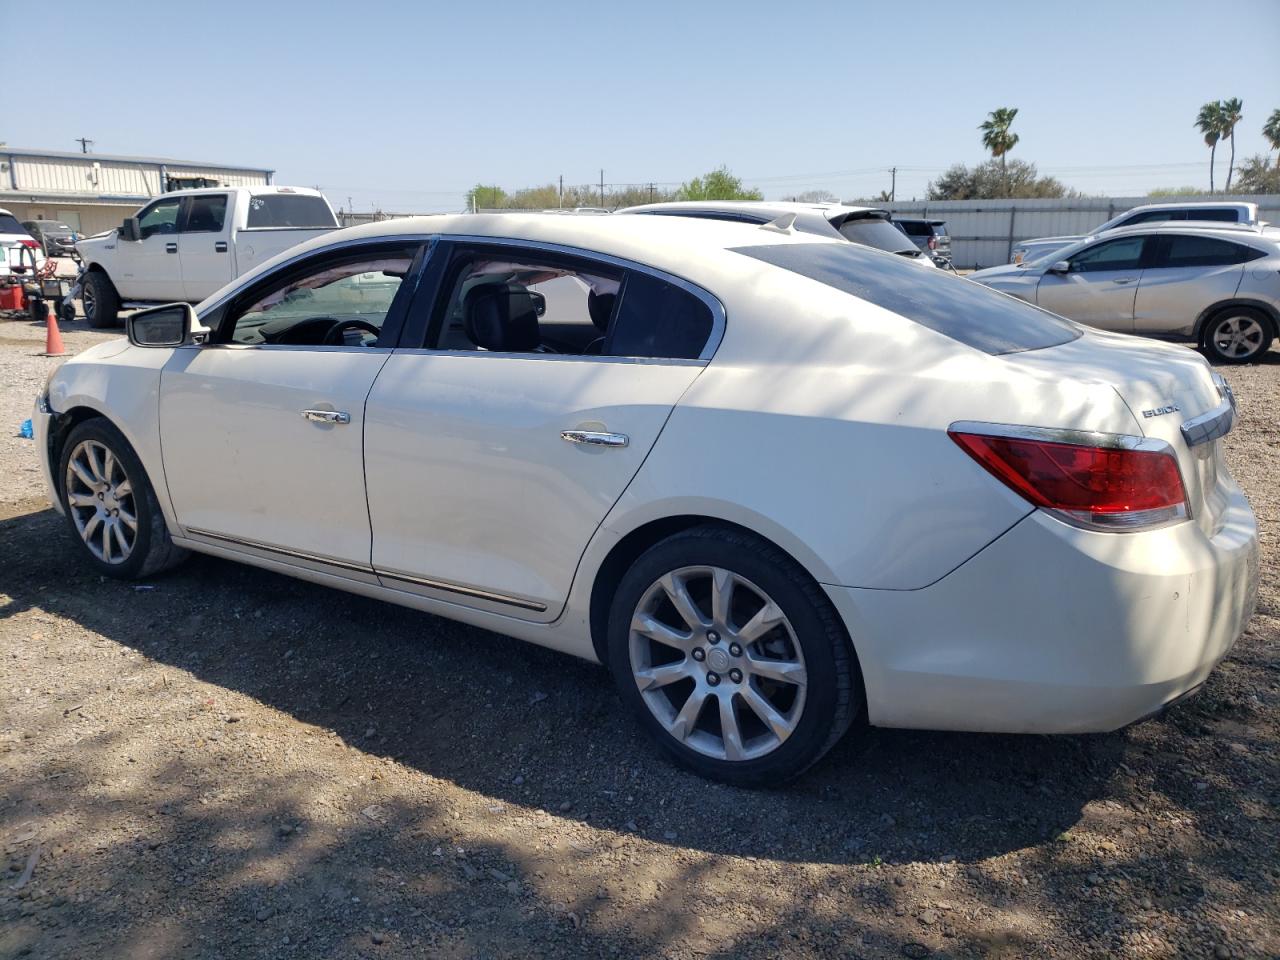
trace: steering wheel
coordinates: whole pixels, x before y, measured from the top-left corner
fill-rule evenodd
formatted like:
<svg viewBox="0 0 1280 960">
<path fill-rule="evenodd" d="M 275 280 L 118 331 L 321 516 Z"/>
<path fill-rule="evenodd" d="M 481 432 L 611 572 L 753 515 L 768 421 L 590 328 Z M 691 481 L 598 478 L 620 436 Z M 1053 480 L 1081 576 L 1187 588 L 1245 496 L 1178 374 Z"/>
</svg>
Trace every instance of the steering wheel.
<svg viewBox="0 0 1280 960">
<path fill-rule="evenodd" d="M 379 336 L 381 331 L 378 327 L 367 321 L 355 318 L 336 320 L 326 333 L 321 345 L 342 345 L 344 341 L 343 333 L 349 329 L 358 329 L 372 334 L 375 338 Z"/>
</svg>

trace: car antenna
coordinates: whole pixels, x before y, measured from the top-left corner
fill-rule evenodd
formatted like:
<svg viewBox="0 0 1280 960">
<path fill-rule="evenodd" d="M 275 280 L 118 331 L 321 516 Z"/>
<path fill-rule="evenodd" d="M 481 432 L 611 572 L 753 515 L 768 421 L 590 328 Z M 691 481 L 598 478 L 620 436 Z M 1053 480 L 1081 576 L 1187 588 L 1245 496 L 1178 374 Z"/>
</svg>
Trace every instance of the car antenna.
<svg viewBox="0 0 1280 960">
<path fill-rule="evenodd" d="M 760 229 L 785 234 L 790 234 L 794 232 L 793 227 L 798 215 L 794 212 L 785 214 L 770 222 L 760 226 Z"/>
</svg>

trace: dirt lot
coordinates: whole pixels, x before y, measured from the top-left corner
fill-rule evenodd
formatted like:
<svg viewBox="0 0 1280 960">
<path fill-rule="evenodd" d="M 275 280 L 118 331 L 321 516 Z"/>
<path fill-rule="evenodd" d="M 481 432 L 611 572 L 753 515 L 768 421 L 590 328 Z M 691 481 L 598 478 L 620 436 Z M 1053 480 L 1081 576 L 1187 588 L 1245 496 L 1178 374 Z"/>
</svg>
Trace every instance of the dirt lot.
<svg viewBox="0 0 1280 960">
<path fill-rule="evenodd" d="M 1264 531 L 1261 606 L 1247 634 L 1199 696 L 1160 719 L 1109 735 L 1050 738 L 870 731 L 848 737 L 819 768 L 785 792 L 749 792 L 715 786 L 667 767 L 624 715 L 602 669 L 467 627 L 218 560 L 196 557 L 169 576 L 137 586 L 98 579 L 77 562 L 61 523 L 42 498 L 32 443 L 13 437 L 53 361 L 37 356 L 44 332 L 24 322 L 0 322 L 0 866 L 0 957 L 78 958 L 735 957 L 1280 957 L 1280 351 L 1256 367 L 1229 370 L 1244 416 L 1228 443 L 1233 469 L 1249 493 Z M 72 351 L 102 338 L 78 322 L 66 334 Z"/>
</svg>

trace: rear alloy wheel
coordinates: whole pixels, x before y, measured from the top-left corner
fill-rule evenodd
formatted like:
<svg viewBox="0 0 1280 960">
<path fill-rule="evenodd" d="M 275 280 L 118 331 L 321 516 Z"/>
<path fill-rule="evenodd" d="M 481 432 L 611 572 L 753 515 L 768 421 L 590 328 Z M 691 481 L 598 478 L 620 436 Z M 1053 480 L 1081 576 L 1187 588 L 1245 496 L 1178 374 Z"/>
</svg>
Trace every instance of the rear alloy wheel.
<svg viewBox="0 0 1280 960">
<path fill-rule="evenodd" d="M 796 564 L 771 545 L 741 532 L 704 526 L 663 541 L 641 557 L 623 579 L 615 598 L 610 625 L 610 659 L 617 683 L 647 729 L 678 762 L 703 775 L 743 785 L 771 785 L 793 778 L 818 759 L 845 731 L 862 700 L 847 639 L 821 589 Z"/>
<path fill-rule="evenodd" d="M 178 563 L 187 552 L 173 544 L 152 489 L 137 456 L 119 431 L 104 419 L 90 419 L 76 426 L 66 440 L 60 461 L 61 495 L 68 524 L 90 563 L 105 575 L 124 579 L 148 576 Z"/>
<path fill-rule="evenodd" d="M 1229 308 L 1213 317 L 1207 326 L 1204 341 L 1204 348 L 1214 362 L 1237 364 L 1251 362 L 1266 352 L 1272 342 L 1272 333 L 1268 319 L 1258 311 L 1248 308 Z"/>
</svg>

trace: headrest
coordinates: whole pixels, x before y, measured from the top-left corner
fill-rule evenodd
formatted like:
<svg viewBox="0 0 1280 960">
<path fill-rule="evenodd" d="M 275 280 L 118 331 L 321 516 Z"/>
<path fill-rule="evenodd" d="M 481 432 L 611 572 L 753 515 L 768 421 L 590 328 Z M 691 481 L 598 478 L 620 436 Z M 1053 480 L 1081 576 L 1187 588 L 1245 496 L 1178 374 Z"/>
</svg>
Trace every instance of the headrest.
<svg viewBox="0 0 1280 960">
<path fill-rule="evenodd" d="M 594 291 L 588 291 L 588 311 L 593 324 L 603 333 L 607 332 L 617 295 L 609 293 L 603 294 L 598 294 Z"/>
<path fill-rule="evenodd" d="M 515 284 L 495 283 L 476 286 L 467 293 L 464 300 L 464 330 L 469 339 L 478 347 L 492 352 L 531 352 L 540 345 L 537 313 L 533 298 L 525 288 Z"/>
</svg>

